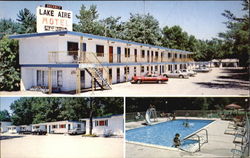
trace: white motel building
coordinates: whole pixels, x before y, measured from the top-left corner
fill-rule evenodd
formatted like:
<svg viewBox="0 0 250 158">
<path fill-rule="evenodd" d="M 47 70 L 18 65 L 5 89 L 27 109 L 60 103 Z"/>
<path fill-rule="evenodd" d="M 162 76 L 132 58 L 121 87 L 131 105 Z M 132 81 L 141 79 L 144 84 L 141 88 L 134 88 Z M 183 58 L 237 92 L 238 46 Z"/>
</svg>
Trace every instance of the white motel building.
<svg viewBox="0 0 250 158">
<path fill-rule="evenodd" d="M 48 32 L 27 34 L 13 35 L 9 38 L 19 40 L 19 60 L 21 68 L 21 90 L 27 90 L 44 87 L 50 93 L 54 91 L 67 92 L 72 91 L 79 93 L 84 89 L 89 88 L 96 89 L 94 88 L 110 89 L 110 85 L 131 80 L 132 76 L 139 75 L 144 75 L 147 73 L 156 73 L 160 74 L 168 71 L 182 69 L 191 69 L 195 67 L 195 63 L 191 57 L 192 53 L 190 52 L 151 45 L 117 39 L 72 31 L 59 31 L 55 32 Z"/>
</svg>

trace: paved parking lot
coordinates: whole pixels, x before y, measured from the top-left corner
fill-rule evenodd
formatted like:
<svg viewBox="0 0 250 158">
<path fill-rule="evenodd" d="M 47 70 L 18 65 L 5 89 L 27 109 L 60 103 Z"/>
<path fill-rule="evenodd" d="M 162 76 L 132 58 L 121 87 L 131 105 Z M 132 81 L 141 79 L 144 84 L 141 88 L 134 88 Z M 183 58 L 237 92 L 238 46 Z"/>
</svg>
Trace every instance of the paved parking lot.
<svg viewBox="0 0 250 158">
<path fill-rule="evenodd" d="M 58 135 L 38 136 L 28 135 L 24 136 L 18 135 L 10 135 L 8 136 L 4 136 L 1 142 L 1 153 L 0 157 L 3 158 L 101 158 L 99 157 L 106 158 L 123 158 L 123 138 L 106 138 L 100 137 L 94 138 L 78 136 Z"/>
<path fill-rule="evenodd" d="M 176 96 L 201 95 L 212 96 L 216 95 L 245 96 L 249 96 L 249 85 L 250 87 L 249 77 L 247 73 L 242 71 L 242 69 L 225 69 L 213 68 L 212 72 L 204 73 L 198 73 L 196 77 L 191 77 L 187 79 L 170 78 L 167 83 L 159 84 L 155 83 L 131 84 L 130 82 L 115 84 L 111 86 L 112 90 L 97 91 L 91 92 L 92 91 L 79 94 L 81 96 L 91 95 L 96 96 L 139 96 L 137 95 L 144 96 L 172 96 L 170 95 Z M 44 94 L 40 92 L 33 92 L 29 91 L 25 92 L 19 92 L 0 92 L 1 96 L 8 95 L 34 95 L 61 96 L 62 94 L 55 94 L 50 95 Z M 68 94 L 64 94 L 62 95 L 70 95 Z"/>
<path fill-rule="evenodd" d="M 196 77 L 191 77 L 187 79 L 170 78 L 168 82 L 164 84 L 151 83 L 141 84 L 122 83 L 118 84 L 112 85 L 112 90 L 100 91 L 95 91 L 94 94 L 91 92 L 80 94 L 83 95 L 90 94 L 94 95 L 111 96 L 124 96 L 122 95 L 129 96 L 141 95 L 150 96 L 166 96 L 176 95 L 180 96 L 195 95 L 239 95 L 244 96 L 249 95 L 249 81 L 246 73 L 244 73 L 239 69 L 225 69 L 213 68 L 212 72 L 204 73 L 198 73 Z"/>
</svg>

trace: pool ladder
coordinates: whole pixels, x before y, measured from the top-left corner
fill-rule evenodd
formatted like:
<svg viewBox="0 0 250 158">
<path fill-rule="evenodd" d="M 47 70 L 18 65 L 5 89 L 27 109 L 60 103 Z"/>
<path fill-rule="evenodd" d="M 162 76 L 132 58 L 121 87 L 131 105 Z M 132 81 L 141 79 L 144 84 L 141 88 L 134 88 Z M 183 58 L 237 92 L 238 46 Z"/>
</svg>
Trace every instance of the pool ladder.
<svg viewBox="0 0 250 158">
<path fill-rule="evenodd" d="M 193 134 L 187 137 L 182 140 L 183 141 L 187 140 L 191 138 L 193 139 L 191 140 L 197 140 L 198 142 L 198 149 L 192 150 L 192 151 L 187 149 L 181 148 L 180 149 L 184 151 L 192 153 L 197 152 L 201 150 L 201 146 L 206 143 L 208 143 L 208 133 L 207 129 L 202 129 Z M 204 139 L 199 135 L 197 134 L 201 132 L 201 131 L 205 131 L 206 137 L 204 142 Z M 194 136 L 198 138 L 196 139 L 193 138 Z"/>
</svg>

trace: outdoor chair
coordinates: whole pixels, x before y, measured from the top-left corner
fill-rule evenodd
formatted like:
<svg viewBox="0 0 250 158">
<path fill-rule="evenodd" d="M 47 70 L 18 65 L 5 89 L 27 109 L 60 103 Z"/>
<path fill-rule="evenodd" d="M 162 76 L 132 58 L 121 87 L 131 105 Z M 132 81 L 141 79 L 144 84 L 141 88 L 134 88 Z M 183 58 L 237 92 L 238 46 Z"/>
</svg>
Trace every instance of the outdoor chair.
<svg viewBox="0 0 250 158">
<path fill-rule="evenodd" d="M 246 142 L 247 140 L 247 134 L 245 133 L 247 133 L 246 129 L 243 131 L 238 131 L 235 135 L 235 137 L 233 141 L 234 144 L 242 144 Z"/>
<path fill-rule="evenodd" d="M 247 129 L 244 127 L 239 127 L 235 128 L 227 129 L 224 131 L 224 134 L 235 135 L 241 133 L 245 133 L 243 132 Z"/>
<path fill-rule="evenodd" d="M 246 155 L 246 150 L 249 144 L 249 139 L 246 143 L 239 145 L 240 144 L 235 144 L 235 148 L 230 151 L 233 153 L 233 158 L 236 157 L 244 158 Z"/>
</svg>

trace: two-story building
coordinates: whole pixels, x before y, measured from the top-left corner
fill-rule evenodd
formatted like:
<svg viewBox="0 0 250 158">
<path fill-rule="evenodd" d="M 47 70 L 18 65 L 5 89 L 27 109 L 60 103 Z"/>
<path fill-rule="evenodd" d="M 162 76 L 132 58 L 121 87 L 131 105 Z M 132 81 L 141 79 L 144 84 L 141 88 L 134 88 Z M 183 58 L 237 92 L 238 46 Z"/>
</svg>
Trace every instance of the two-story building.
<svg viewBox="0 0 250 158">
<path fill-rule="evenodd" d="M 19 40 L 19 52 L 21 71 L 21 90 L 34 90 L 45 89 L 50 93 L 53 91 L 62 91 L 66 92 L 71 91 L 76 91 L 76 93 L 80 93 L 82 89 L 91 88 L 93 89 L 99 87 L 103 89 L 111 89 L 110 84 L 114 84 L 131 80 L 132 76 L 139 75 L 143 75 L 147 73 L 156 73 L 160 74 L 169 71 L 179 69 L 192 69 L 195 65 L 191 57 L 192 53 L 190 52 L 134 42 L 117 39 L 89 34 L 69 31 L 61 31 L 57 32 L 51 32 L 13 35 L 9 38 Z"/>
</svg>

